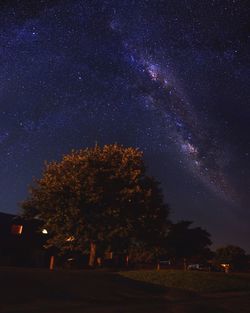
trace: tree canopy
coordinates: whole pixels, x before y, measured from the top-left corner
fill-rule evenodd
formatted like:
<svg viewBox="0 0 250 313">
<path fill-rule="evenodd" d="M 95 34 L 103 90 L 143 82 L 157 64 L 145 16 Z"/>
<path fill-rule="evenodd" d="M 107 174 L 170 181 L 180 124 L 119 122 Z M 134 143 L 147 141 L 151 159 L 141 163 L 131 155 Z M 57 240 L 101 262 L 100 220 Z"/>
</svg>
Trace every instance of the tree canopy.
<svg viewBox="0 0 250 313">
<path fill-rule="evenodd" d="M 41 178 L 35 180 L 29 192 L 29 196 L 22 204 L 24 215 L 30 218 L 36 218 L 42 221 L 43 227 L 47 229 L 49 235 L 48 246 L 55 246 L 61 251 L 71 250 L 78 251 L 92 251 L 92 265 L 96 248 L 105 250 L 109 249 L 125 251 L 132 247 L 140 244 L 146 247 L 157 247 L 165 234 L 168 221 L 168 207 L 164 204 L 161 190 L 158 183 L 151 177 L 147 175 L 142 152 L 136 149 L 115 144 L 102 147 L 96 145 L 95 147 L 74 151 L 67 155 L 63 156 L 62 161 L 46 163 Z"/>
<path fill-rule="evenodd" d="M 211 245 L 210 234 L 205 230 L 199 227 L 190 228 L 193 222 L 189 221 L 182 221 L 177 223 L 173 223 L 170 228 L 166 240 L 166 249 L 169 256 L 177 260 L 188 259 L 186 260 L 196 259 L 197 261 L 201 261 L 206 258 L 210 256 L 211 252 L 208 247 Z"/>
<path fill-rule="evenodd" d="M 218 248 L 215 253 L 215 263 L 220 264 L 229 264 L 233 270 L 241 270 L 247 267 L 247 257 L 245 251 L 241 248 L 237 246 L 231 245 L 226 245 L 228 246 Z"/>
</svg>

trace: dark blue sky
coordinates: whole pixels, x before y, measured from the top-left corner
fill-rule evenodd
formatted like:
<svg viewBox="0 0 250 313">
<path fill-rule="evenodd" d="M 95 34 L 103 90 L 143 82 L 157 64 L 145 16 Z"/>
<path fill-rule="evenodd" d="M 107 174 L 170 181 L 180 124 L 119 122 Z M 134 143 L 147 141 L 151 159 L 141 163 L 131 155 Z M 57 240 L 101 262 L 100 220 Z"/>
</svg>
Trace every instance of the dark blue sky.
<svg viewBox="0 0 250 313">
<path fill-rule="evenodd" d="M 248 18 L 250 14 L 247 1 L 234 0 L 136 1 L 24 1 L 1 2 L 0 7 L 0 60 L 1 64 L 0 81 L 0 189 L 0 210 L 4 212 L 19 212 L 18 202 L 26 198 L 28 184 L 32 183 L 32 177 L 39 177 L 44 160 L 59 159 L 62 154 L 78 148 L 115 142 L 138 147 L 144 151 L 145 160 L 149 170 L 162 184 L 166 200 L 172 209 L 173 220 L 190 219 L 209 231 L 216 245 L 231 243 L 240 245 L 250 251 L 250 214 L 249 210 L 250 172 L 250 102 L 250 74 Z"/>
</svg>

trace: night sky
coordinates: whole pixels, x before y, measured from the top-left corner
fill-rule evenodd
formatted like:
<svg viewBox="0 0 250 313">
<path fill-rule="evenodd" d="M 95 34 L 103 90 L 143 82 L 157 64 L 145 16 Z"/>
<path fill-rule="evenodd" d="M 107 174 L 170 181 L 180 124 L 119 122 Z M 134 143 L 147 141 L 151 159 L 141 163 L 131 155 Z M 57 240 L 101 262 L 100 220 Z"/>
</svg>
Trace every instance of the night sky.
<svg viewBox="0 0 250 313">
<path fill-rule="evenodd" d="M 161 182 L 166 201 L 171 206 L 171 217 L 174 221 L 186 219 L 195 221 L 195 225 L 204 227 L 211 233 L 215 246 L 231 243 L 241 246 L 250 252 L 250 109 L 249 6 L 248 0 L 159 0 L 71 1 L 22 0 L 0 2 L 0 169 L 0 211 L 15 213 L 20 211 L 18 203 L 26 198 L 28 185 L 32 182 L 32 177 L 39 177 L 45 160 L 59 160 L 61 155 L 76 149 L 98 144 L 117 143 L 134 146 L 143 150 L 148 171 Z"/>
</svg>

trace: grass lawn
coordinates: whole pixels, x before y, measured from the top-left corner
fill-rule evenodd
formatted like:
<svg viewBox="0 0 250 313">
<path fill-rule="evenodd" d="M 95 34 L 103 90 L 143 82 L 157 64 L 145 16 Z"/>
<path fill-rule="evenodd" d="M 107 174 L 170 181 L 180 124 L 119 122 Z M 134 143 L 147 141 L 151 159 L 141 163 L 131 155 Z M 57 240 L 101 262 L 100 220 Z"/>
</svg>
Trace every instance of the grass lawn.
<svg viewBox="0 0 250 313">
<path fill-rule="evenodd" d="M 250 304 L 249 275 L 225 275 L 221 274 L 174 271 L 136 271 L 116 273 L 97 270 L 63 271 L 58 270 L 51 272 L 49 270 L 41 269 L 0 268 L 0 313 L 123 313 L 197 313 L 249 313 Z M 241 290 L 239 292 L 219 293 L 215 291 Z M 213 291 L 212 295 L 204 294 L 204 292 Z"/>
<path fill-rule="evenodd" d="M 181 289 L 194 291 L 202 293 L 218 292 L 233 291 L 250 291 L 250 274 L 231 274 L 220 273 L 192 271 L 169 270 L 151 271 L 141 271 L 135 271 L 121 272 L 120 274 L 125 277 L 139 281 L 141 281 L 159 285 L 171 288 L 177 288 Z"/>
</svg>

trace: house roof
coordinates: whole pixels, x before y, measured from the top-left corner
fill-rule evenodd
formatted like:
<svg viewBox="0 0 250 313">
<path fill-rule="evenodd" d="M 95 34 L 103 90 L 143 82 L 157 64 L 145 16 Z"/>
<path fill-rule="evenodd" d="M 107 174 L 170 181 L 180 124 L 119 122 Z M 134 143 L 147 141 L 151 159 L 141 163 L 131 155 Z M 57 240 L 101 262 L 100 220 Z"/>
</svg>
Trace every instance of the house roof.
<svg viewBox="0 0 250 313">
<path fill-rule="evenodd" d="M 11 223 L 12 221 L 16 216 L 16 215 L 6 213 L 0 212 L 0 225 L 2 224 Z"/>
</svg>

